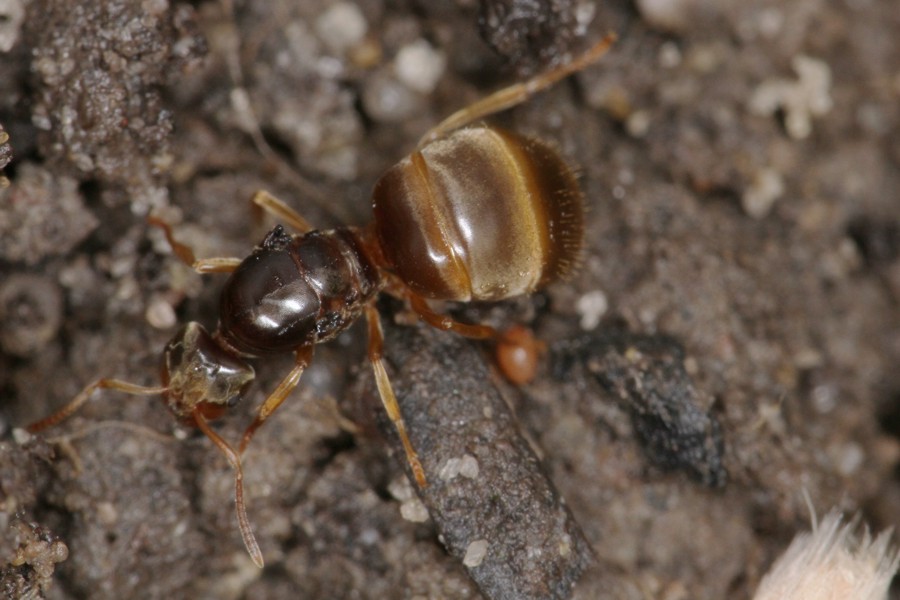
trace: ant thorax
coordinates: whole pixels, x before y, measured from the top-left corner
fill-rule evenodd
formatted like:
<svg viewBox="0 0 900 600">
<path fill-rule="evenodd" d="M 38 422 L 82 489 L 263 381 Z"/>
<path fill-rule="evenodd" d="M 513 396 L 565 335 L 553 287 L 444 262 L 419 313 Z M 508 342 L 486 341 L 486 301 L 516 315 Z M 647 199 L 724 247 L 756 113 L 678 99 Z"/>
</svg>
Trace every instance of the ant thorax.
<svg viewBox="0 0 900 600">
<path fill-rule="evenodd" d="M 363 308 L 374 298 L 382 286 L 378 270 L 369 258 L 357 231 L 349 228 L 310 232 L 300 235 L 290 235 L 279 225 L 268 233 L 262 242 L 236 269 L 226 283 L 221 296 L 219 334 L 227 345 L 247 356 L 282 354 L 303 346 L 311 345 L 332 339 L 362 315 Z"/>
</svg>

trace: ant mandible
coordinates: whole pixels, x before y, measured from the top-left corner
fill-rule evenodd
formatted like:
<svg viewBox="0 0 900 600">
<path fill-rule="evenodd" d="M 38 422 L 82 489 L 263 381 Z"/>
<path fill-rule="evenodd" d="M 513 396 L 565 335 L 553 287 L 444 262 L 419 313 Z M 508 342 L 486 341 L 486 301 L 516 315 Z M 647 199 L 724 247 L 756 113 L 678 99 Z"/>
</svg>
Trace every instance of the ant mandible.
<svg viewBox="0 0 900 600">
<path fill-rule="evenodd" d="M 380 177 L 373 190 L 374 221 L 367 226 L 317 230 L 287 205 L 262 190 L 252 200 L 299 232 L 289 235 L 280 224 L 273 228 L 247 258 L 196 258 L 190 247 L 175 240 L 169 224 L 151 215 L 149 222 L 162 228 L 175 254 L 199 273 L 230 273 L 221 295 L 218 328 L 211 334 L 197 322 L 190 322 L 173 337 L 163 351 L 161 387 L 146 387 L 107 377 L 93 382 L 62 408 L 27 428 L 32 433 L 54 426 L 80 409 L 97 389 L 110 389 L 134 395 L 161 395 L 171 413 L 185 425 L 197 427 L 219 448 L 234 469 L 236 510 L 241 535 L 254 564 L 263 567 L 263 557 L 249 523 L 243 499 L 241 457 L 256 431 L 293 391 L 312 358 L 314 345 L 333 338 L 364 314 L 368 322 L 368 353 L 382 403 L 397 431 L 417 486 L 427 486 L 425 471 L 411 443 L 382 359 L 383 335 L 375 300 L 382 290 L 408 302 L 413 311 L 432 326 L 474 338 L 498 338 L 502 335 L 490 326 L 462 323 L 432 310 L 427 300 L 494 301 L 530 293 L 572 272 L 583 245 L 583 197 L 573 172 L 552 147 L 539 140 L 473 122 L 511 107 L 598 60 L 615 41 L 611 33 L 573 61 L 518 84 L 500 90 L 452 114 L 422 137 L 415 150 Z M 237 451 L 208 425 L 239 400 L 255 376 L 248 359 L 294 352 L 294 366 L 259 408 L 255 419 L 245 430 Z"/>
</svg>

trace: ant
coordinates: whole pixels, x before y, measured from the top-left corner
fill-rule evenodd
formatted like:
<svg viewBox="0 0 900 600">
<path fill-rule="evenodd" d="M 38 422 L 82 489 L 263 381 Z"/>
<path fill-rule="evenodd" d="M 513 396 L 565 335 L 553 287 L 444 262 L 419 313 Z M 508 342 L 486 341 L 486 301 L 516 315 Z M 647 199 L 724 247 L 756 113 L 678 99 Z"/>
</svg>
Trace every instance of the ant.
<svg viewBox="0 0 900 600">
<path fill-rule="evenodd" d="M 218 326 L 212 335 L 197 322 L 188 323 L 168 342 L 163 351 L 161 386 L 149 387 L 109 378 L 95 380 L 62 408 L 27 427 L 32 434 L 56 425 L 80 409 L 97 389 L 110 389 L 133 395 L 161 395 L 168 409 L 182 424 L 199 428 L 221 451 L 235 471 L 235 502 L 240 534 L 253 561 L 260 569 L 264 562 L 244 506 L 241 457 L 257 430 L 293 391 L 312 358 L 315 345 L 332 339 L 364 314 L 368 324 L 368 351 L 381 401 L 401 440 L 409 467 L 418 486 L 428 485 L 424 469 L 411 443 L 383 362 L 383 335 L 375 300 L 382 290 L 402 299 L 429 325 L 473 338 L 503 340 L 503 335 L 488 325 L 462 323 L 431 309 L 427 300 L 495 301 L 527 294 L 573 272 L 583 246 L 583 198 L 574 172 L 549 144 L 475 121 L 512 107 L 601 58 L 616 39 L 611 33 L 572 61 L 522 83 L 502 89 L 450 115 L 424 135 L 413 152 L 383 174 L 373 189 L 374 220 L 368 226 L 315 230 L 302 216 L 266 191 L 257 192 L 252 201 L 299 232 L 292 235 L 277 224 L 247 258 L 196 258 L 190 247 L 175 240 L 170 225 L 153 215 L 147 221 L 162 229 L 176 256 L 199 273 L 230 273 L 221 294 Z M 256 374 L 247 360 L 293 352 L 295 364 L 259 408 L 256 416 L 244 432 L 237 451 L 208 425 L 240 400 Z"/>
</svg>

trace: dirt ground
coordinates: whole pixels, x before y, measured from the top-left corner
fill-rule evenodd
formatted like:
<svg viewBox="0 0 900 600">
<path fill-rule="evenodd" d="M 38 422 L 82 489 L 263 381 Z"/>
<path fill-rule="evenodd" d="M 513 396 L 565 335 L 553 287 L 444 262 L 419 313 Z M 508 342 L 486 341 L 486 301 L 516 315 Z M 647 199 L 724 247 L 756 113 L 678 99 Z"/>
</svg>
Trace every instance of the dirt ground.
<svg viewBox="0 0 900 600">
<path fill-rule="evenodd" d="M 461 106 L 615 32 L 620 39 L 600 62 L 492 121 L 550 141 L 579 171 L 588 209 L 584 263 L 577 275 L 534 295 L 490 306 L 452 307 L 462 319 L 529 324 L 548 347 L 535 382 L 511 387 L 490 369 L 490 345 L 413 330 L 396 302 L 379 305 L 390 330 L 386 355 L 427 467 L 442 443 L 475 444 L 442 435 L 464 420 L 436 409 L 415 417 L 418 397 L 501 400 L 480 425 L 512 436 L 495 449 L 534 480 L 519 492 L 484 497 L 507 508 L 506 532 L 541 521 L 532 511 L 555 510 L 571 545 L 560 545 L 561 571 L 576 579 L 574 598 L 748 599 L 773 560 L 811 519 L 807 498 L 820 516 L 835 505 L 879 530 L 900 524 L 900 193 L 900 16 L 894 0 L 616 1 L 393 2 L 112 0 L 74 4 L 60 0 L 9 0 L 0 23 L 0 162 L 11 185 L 0 191 L 0 554 L 0 590 L 14 598 L 440 598 L 515 597 L 498 574 L 453 540 L 461 525 L 440 484 L 417 500 L 370 389 L 363 326 L 320 348 L 299 389 L 258 434 L 245 457 L 247 508 L 268 565 L 259 572 L 244 551 L 235 521 L 231 468 L 205 437 L 177 425 L 158 401 L 105 392 L 74 418 L 34 440 L 15 429 L 51 412 L 100 375 L 155 385 L 161 349 L 180 324 L 194 319 L 214 328 L 222 276 L 197 276 L 175 258 L 160 231 L 145 223 L 149 211 L 166 218 L 199 256 L 246 256 L 273 223 L 250 209 L 249 197 L 263 187 L 284 199 L 317 226 L 366 223 L 371 217 L 370 191 L 379 174 L 411 150 L 427 128 Z M 226 439 L 237 440 L 258 405 L 292 363 L 288 357 L 261 361 L 252 394 L 216 427 Z M 677 415 L 697 427 L 660 433 L 652 403 L 618 384 L 632 377 L 675 394 Z M 609 376 L 629 348 L 673 344 L 635 372 Z M 530 597 L 567 597 L 547 573 L 529 589 Z M 671 461 L 661 449 L 683 447 L 689 437 L 695 450 Z"/>
</svg>

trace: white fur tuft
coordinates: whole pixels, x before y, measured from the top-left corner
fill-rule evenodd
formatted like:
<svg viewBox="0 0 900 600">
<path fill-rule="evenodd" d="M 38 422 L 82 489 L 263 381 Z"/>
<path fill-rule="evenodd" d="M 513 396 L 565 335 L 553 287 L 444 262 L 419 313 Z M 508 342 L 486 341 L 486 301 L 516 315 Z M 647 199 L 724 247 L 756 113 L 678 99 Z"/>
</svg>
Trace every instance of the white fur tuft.
<svg viewBox="0 0 900 600">
<path fill-rule="evenodd" d="M 753 600 L 885 600 L 891 580 L 900 565 L 900 552 L 890 544 L 891 530 L 884 531 L 872 540 L 867 528 L 863 528 L 862 538 L 858 538 L 859 521 L 858 517 L 843 525 L 841 513 L 833 509 L 813 532 L 798 534 L 787 550 L 778 560 L 763 579 Z"/>
</svg>

